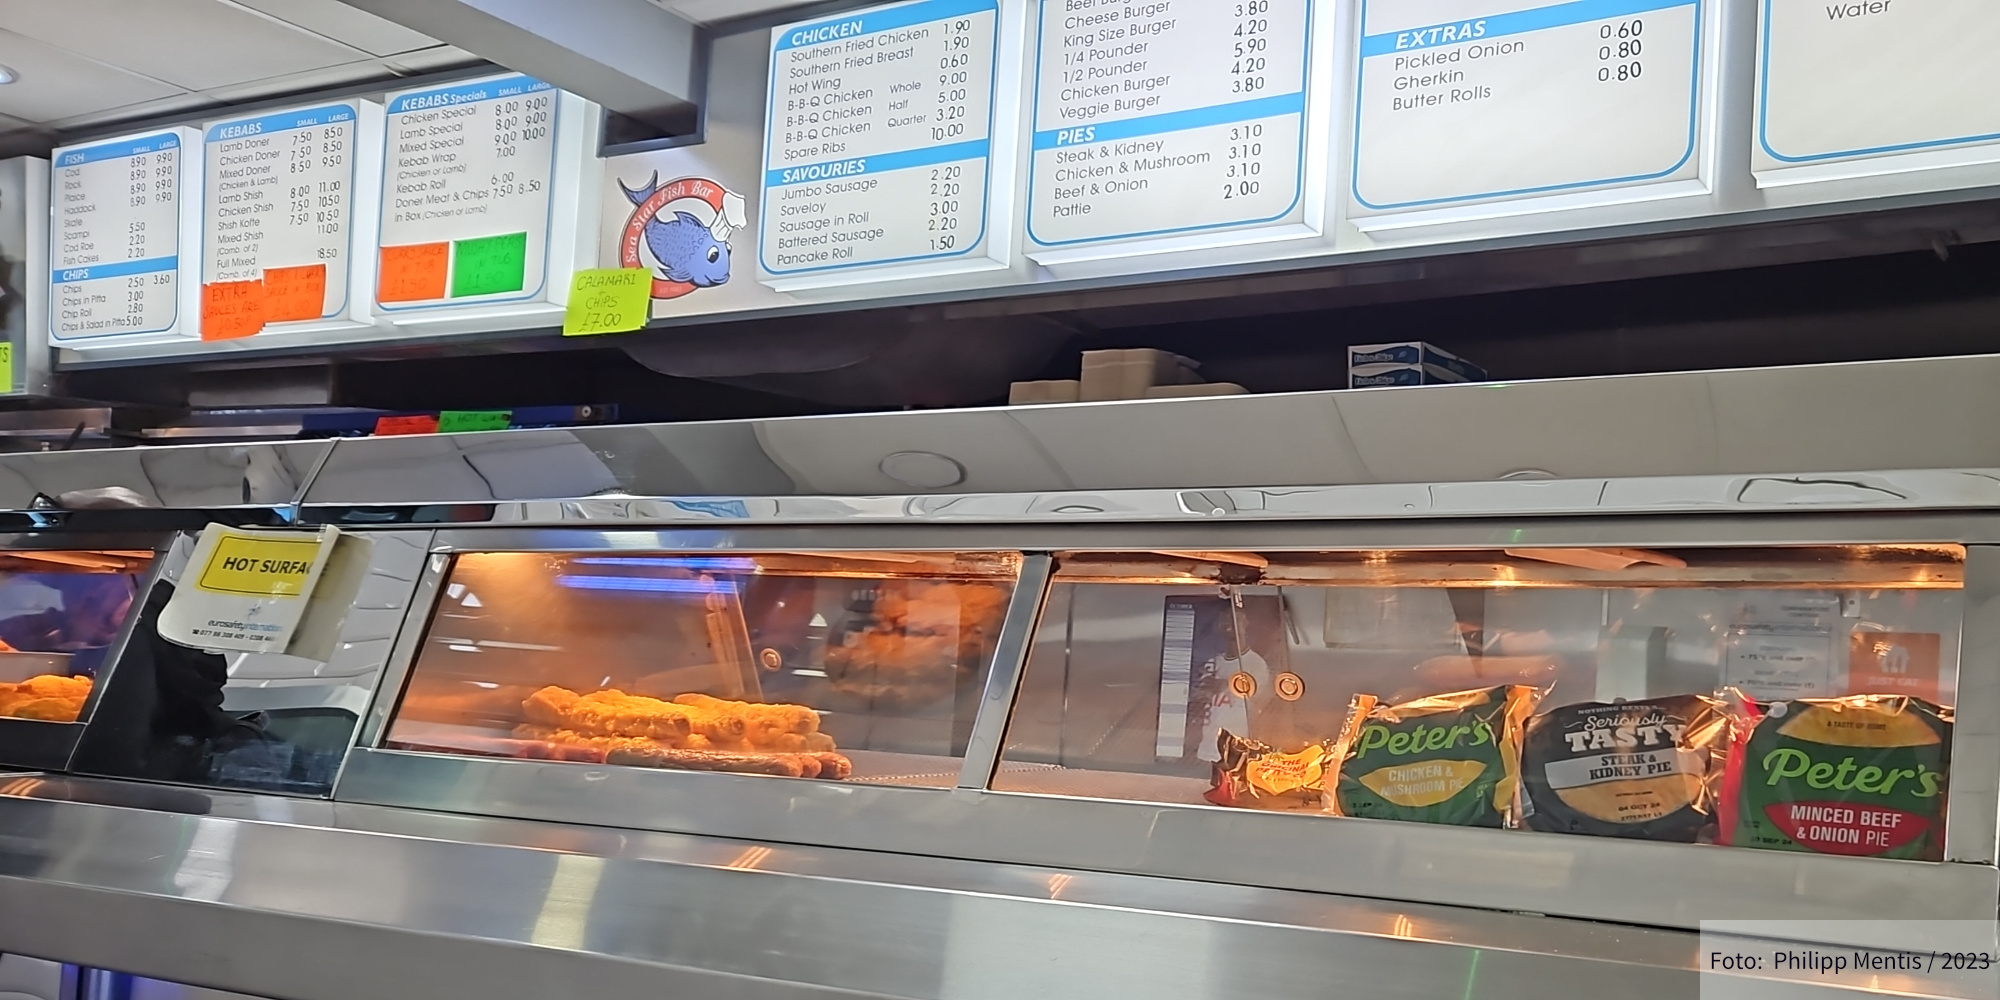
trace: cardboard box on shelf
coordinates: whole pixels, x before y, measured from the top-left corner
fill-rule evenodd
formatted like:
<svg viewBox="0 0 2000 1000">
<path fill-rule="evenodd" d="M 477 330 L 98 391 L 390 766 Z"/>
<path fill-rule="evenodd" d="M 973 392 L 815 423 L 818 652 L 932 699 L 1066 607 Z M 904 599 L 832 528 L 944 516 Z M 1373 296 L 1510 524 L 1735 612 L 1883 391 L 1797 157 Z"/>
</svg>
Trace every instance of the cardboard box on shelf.
<svg viewBox="0 0 2000 1000">
<path fill-rule="evenodd" d="M 1009 405 L 1030 405 L 1075 402 L 1080 401 L 1080 380 L 1046 380 L 1036 381 L 1013 382 L 1010 388 Z"/>
<path fill-rule="evenodd" d="M 1156 386 L 1198 384 L 1202 381 L 1195 373 L 1196 363 L 1184 357 L 1154 348 L 1091 351 L 1082 354 L 1081 401 L 1127 400 L 1145 398 L 1148 390 Z"/>
</svg>

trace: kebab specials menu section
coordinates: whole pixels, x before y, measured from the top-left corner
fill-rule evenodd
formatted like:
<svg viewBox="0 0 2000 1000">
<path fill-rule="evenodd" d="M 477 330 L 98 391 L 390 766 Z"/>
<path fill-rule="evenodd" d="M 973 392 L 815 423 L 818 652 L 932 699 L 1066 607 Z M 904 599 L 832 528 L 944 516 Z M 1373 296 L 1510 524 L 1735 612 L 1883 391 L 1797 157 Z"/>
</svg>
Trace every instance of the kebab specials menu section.
<svg viewBox="0 0 2000 1000">
<path fill-rule="evenodd" d="M 1839 176 L 1857 176 L 1921 166 L 2000 160 L 2000 4 L 1985 0 L 1763 0 L 1757 166 L 1760 175 L 1791 167 L 1850 160 Z M 1911 155 L 1929 153 L 1928 163 Z"/>
<path fill-rule="evenodd" d="M 387 108 L 387 129 L 376 299 L 385 312 L 464 304 L 523 301 L 543 292 L 551 222 L 551 192 L 556 159 L 558 93 L 551 85 L 522 75 L 392 95 Z"/>
<path fill-rule="evenodd" d="M 1042 247 L 1057 248 L 1301 221 L 1312 0 L 1043 0 L 1037 41 L 1029 234 Z"/>
<path fill-rule="evenodd" d="M 1607 189 L 1698 178 L 1703 0 L 1581 0 L 1554 4 L 1471 0 L 1363 0 L 1353 174 L 1353 215 L 1367 228 L 1366 217 L 1389 212 L 1437 208 L 1470 202 Z"/>
<path fill-rule="evenodd" d="M 922 0 L 774 30 L 764 180 L 765 223 L 760 248 L 763 271 L 778 277 L 968 257 L 985 248 L 998 34 L 998 0 Z"/>
<path fill-rule="evenodd" d="M 340 313 L 346 302 L 359 107 L 346 103 L 216 123 L 206 131 L 203 290 L 203 339 L 212 340 L 254 334 L 266 323 L 314 320 Z"/>
<path fill-rule="evenodd" d="M 57 343 L 109 336 L 175 332 L 180 324 L 181 292 L 179 269 L 182 237 L 182 209 L 190 130 L 177 129 L 89 146 L 54 150 L 52 187 L 50 332 Z"/>
</svg>

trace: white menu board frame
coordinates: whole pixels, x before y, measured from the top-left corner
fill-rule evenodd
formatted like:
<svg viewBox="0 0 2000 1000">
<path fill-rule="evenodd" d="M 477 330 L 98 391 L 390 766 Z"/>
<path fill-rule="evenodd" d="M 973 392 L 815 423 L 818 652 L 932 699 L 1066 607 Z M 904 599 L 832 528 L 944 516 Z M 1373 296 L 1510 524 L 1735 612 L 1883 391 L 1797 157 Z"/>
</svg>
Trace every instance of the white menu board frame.
<svg viewBox="0 0 2000 1000">
<path fill-rule="evenodd" d="M 1923 140 L 1885 142 L 1877 145 L 1786 154 L 1774 147 L 1771 135 L 1774 0 L 1759 0 L 1757 24 L 1757 55 L 1752 172 L 1760 188 L 1906 174 L 1935 170 L 2000 163 L 2000 127 L 1991 132 Z M 1923 45 L 1905 45 L 1915 51 L 1896 53 L 1934 67 L 1965 67 L 1988 59 L 1989 73 L 2000 80 L 2000 62 L 1993 61 L 1991 45 L 2000 33 L 2000 4 L 1976 0 L 1972 5 L 1993 20 L 1982 33 L 1962 30 L 1947 38 L 1945 44 L 1961 46 L 1960 50 L 1942 51 L 1932 31 L 1923 32 Z M 1894 0 L 1830 0 L 1812 7 L 1831 18 L 1837 8 L 1860 20 L 1871 49 L 1878 51 L 1886 47 L 1868 19 L 1903 14 L 1892 6 Z M 1988 92 L 1985 102 L 1992 105 L 1994 97 Z M 1979 53 L 1967 58 L 1967 47 Z M 1963 80 L 1953 80 L 1954 85 L 1965 87 Z"/>
<path fill-rule="evenodd" d="M 385 97 L 378 226 L 368 265 L 377 272 L 371 306 L 375 315 L 399 328 L 421 328 L 425 334 L 491 330 L 560 319 L 575 269 L 594 265 L 598 197 L 604 172 L 596 148 L 602 120 L 596 105 L 526 74 L 507 73 L 470 80 L 391 92 Z M 398 115 L 439 113 L 451 118 L 480 115 L 480 107 L 548 95 L 549 179 L 518 177 L 500 183 L 522 186 L 533 180 L 546 185 L 547 203 L 542 220 L 541 267 L 532 267 L 534 230 L 526 230 L 521 288 L 487 294 L 453 294 L 462 243 L 508 236 L 513 232 L 476 235 L 437 234 L 419 243 L 389 243 L 409 221 L 391 218 L 397 211 L 424 211 L 425 199 L 419 192 L 399 193 L 398 186 L 446 180 L 428 173 L 406 176 L 398 154 L 433 157 L 434 150 L 399 150 L 395 133 Z M 384 303 L 384 249 L 441 244 L 448 247 L 442 296 Z M 457 171 L 475 182 L 468 163 L 447 163 Z M 544 125 L 537 122 L 506 129 L 507 133 Z M 482 192 L 499 189 L 490 178 Z"/>
<path fill-rule="evenodd" d="M 1372 202 L 1362 193 L 1367 62 L 1395 52 L 1370 52 L 1371 39 L 1430 31 L 1368 33 L 1370 0 L 1359 0 L 1354 31 L 1354 55 L 1346 81 L 1352 132 L 1347 172 L 1345 217 L 1364 232 L 1545 214 L 1573 209 L 1614 207 L 1675 198 L 1705 196 L 1713 194 L 1716 107 L 1721 71 L 1720 35 L 1724 0 L 1541 0 L 1523 9 L 1439 22 L 1456 34 L 1430 38 L 1426 45 L 1438 48 L 1503 44 L 1483 41 L 1645 16 L 1692 6 L 1691 67 L 1685 148 L 1666 170 L 1395 202 Z M 1608 59 L 1599 71 L 1617 73 L 1619 61 L 1637 61 L 1639 55 L 1621 56 L 1614 47 L 1622 43 L 1615 33 L 1601 47 Z M 1509 18 L 1508 30 L 1488 32 L 1486 23 L 1497 18 Z"/>
<path fill-rule="evenodd" d="M 1332 118 L 1337 111 L 1330 40 L 1334 35 L 1336 0 L 1301 0 L 1300 75 L 1298 91 L 1245 101 L 1231 101 L 1166 113 L 1193 124 L 1170 130 L 1099 139 L 1094 128 L 1154 118 L 1043 124 L 1041 116 L 1049 16 L 1061 16 L 1064 0 L 1036 0 L 1029 41 L 1035 55 L 1028 67 L 1029 104 L 1023 115 L 1023 131 L 1028 135 L 1025 218 L 1029 258 L 1049 266 L 1137 257 L 1154 253 L 1222 248 L 1318 237 L 1326 231 L 1326 191 Z M 1299 116 L 1293 201 L 1281 212 L 1256 218 L 1066 239 L 1046 239 L 1036 232 L 1038 154 L 1066 146 L 1065 133 L 1076 136 L 1079 144 L 1110 144 L 1256 121 L 1239 117 L 1211 121 L 1216 110 L 1254 103 L 1271 107 L 1273 117 Z M 1171 4 L 1124 4 L 1123 6 L 1171 8 Z M 1204 4 L 1234 3 L 1238 0 L 1197 0 Z"/>
<path fill-rule="evenodd" d="M 48 246 L 50 275 L 47 330 L 52 346 L 82 351 L 95 347 L 180 340 L 192 337 L 199 306 L 199 281 L 192 281 L 188 261 L 199 260 L 201 220 L 198 190 L 194 186 L 202 175 L 204 150 L 199 129 L 182 126 L 138 132 L 55 149 L 51 155 Z M 65 186 L 83 181 L 70 173 L 92 164 L 152 155 L 169 148 L 175 149 L 174 170 L 167 201 L 158 201 L 159 182 L 169 179 L 155 175 L 145 180 L 150 204 L 170 205 L 176 231 L 168 242 L 174 253 L 103 264 L 94 261 L 65 264 L 66 252 L 63 246 L 67 210 L 96 209 L 83 191 Z M 124 287 L 99 291 L 64 290 L 64 285 L 143 277 L 149 284 L 159 275 L 172 275 L 174 311 L 168 323 L 141 330 L 116 330 L 65 337 L 60 330 L 66 320 L 82 318 L 73 312 L 86 304 L 81 299 L 102 298 L 107 305 L 112 291 L 124 294 Z M 120 197 L 143 197 L 121 185 Z M 148 169 L 156 174 L 159 167 L 149 164 Z"/>
<path fill-rule="evenodd" d="M 338 207 L 345 215 L 338 270 L 342 272 L 344 294 L 337 307 L 314 319 L 272 322 L 258 336 L 305 332 L 373 325 L 370 308 L 373 298 L 374 267 L 356 250 L 375 246 L 382 178 L 383 105 L 373 101 L 357 98 L 319 102 L 211 121 L 202 129 L 206 145 L 217 146 L 252 136 L 266 136 L 342 123 L 351 127 L 345 176 L 346 196 L 343 205 L 316 192 L 309 194 L 310 202 L 301 206 L 287 204 L 288 219 L 293 209 L 311 215 L 304 224 L 320 225 L 319 216 Z M 211 268 L 215 225 L 225 220 L 216 217 L 223 207 L 213 202 L 205 182 L 203 192 L 203 249 L 200 266 L 201 285 L 224 279 Z M 222 167 L 218 154 L 205 157 L 204 174 Z M 337 269 L 330 260 L 324 260 L 329 281 Z M 280 265 L 259 261 L 258 272 Z M 293 151 L 288 147 L 281 152 L 289 158 Z"/>
<path fill-rule="evenodd" d="M 786 291 L 1004 269 L 1012 264 L 1020 111 L 1018 66 L 1023 56 L 1023 0 L 904 0 L 781 25 L 771 29 L 760 196 L 765 218 L 757 239 L 758 281 L 777 290 Z M 856 154 L 842 148 L 793 162 L 778 163 L 781 133 L 830 146 L 834 136 L 819 136 L 823 74 L 792 79 L 783 54 L 808 50 L 827 58 L 842 54 L 847 73 L 867 72 L 881 54 L 902 51 L 883 47 L 888 34 L 983 16 L 991 15 L 991 46 L 980 53 L 989 57 L 984 138 L 933 137 L 928 143 L 910 143 L 885 153 Z M 883 259 L 776 267 L 769 258 L 773 242 L 785 236 L 782 191 L 795 185 L 879 177 L 889 186 L 901 174 L 931 188 L 897 192 L 931 206 L 923 222 L 933 226 L 942 212 L 937 199 L 958 201 L 976 185 L 936 174 L 955 165 L 969 178 L 963 164 L 984 158 L 978 211 L 979 233 L 968 245 Z M 931 65 L 932 55 L 912 55 L 919 77 L 905 102 L 931 98 L 928 77 L 965 72 L 956 66 Z M 834 217 L 851 218 L 843 210 L 800 221 L 831 233 Z M 962 147 L 969 155 L 955 160 L 938 160 L 942 152 Z M 797 171 L 817 171 L 813 177 L 795 179 Z M 838 196 L 816 195 L 825 206 Z M 927 48 L 928 34 L 911 47 Z M 937 191 L 942 184 L 953 184 L 957 191 Z M 951 125 L 939 119 L 932 133 Z M 838 84 L 852 79 L 845 75 L 832 78 Z M 717 219 L 719 227 L 734 221 Z"/>
</svg>

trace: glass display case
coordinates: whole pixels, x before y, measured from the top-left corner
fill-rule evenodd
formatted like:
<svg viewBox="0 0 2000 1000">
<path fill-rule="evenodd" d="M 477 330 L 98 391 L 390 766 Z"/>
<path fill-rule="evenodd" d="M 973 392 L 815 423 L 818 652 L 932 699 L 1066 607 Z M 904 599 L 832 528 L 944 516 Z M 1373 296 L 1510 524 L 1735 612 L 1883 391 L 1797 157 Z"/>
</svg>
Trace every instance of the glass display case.
<svg viewBox="0 0 2000 1000">
<path fill-rule="evenodd" d="M 454 556 L 382 745 L 391 749 L 949 788 L 956 783 L 1020 564 L 1018 554 L 903 552 L 674 554 L 617 551 L 467 552 Z"/>
<path fill-rule="evenodd" d="M 0 550 L 0 719 L 66 724 L 86 722 L 96 686 L 132 614 L 141 581 L 156 556 L 149 550 L 67 549 L 62 550 Z"/>
</svg>

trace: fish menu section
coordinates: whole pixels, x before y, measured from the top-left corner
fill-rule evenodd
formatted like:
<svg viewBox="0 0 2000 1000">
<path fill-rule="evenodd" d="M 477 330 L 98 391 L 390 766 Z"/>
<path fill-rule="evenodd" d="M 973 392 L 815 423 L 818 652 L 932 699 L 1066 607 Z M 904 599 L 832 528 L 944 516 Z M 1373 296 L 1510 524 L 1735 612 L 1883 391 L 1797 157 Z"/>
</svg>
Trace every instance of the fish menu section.
<svg viewBox="0 0 2000 1000">
<path fill-rule="evenodd" d="M 554 86 L 526 76 L 510 76 L 392 95 L 388 103 L 376 294 L 378 308 L 389 313 L 429 307 L 529 300 L 545 291 L 560 104 Z"/>
<path fill-rule="evenodd" d="M 1356 217 L 1477 202 L 1616 189 L 1698 177 L 1704 0 L 1583 0 L 1551 4 L 1477 0 L 1362 0 L 1351 211 Z"/>
<path fill-rule="evenodd" d="M 1987 0 L 1762 0 L 1756 167 L 1760 173 L 1842 161 L 1847 176 L 1935 165 L 2000 160 L 2000 57 L 2000 5 Z"/>
<path fill-rule="evenodd" d="M 190 149 L 193 130 L 175 129 L 96 144 L 54 150 L 52 163 L 50 246 L 51 278 L 50 335 L 58 343 L 119 335 L 173 334 L 182 321 L 181 261 L 185 191 L 192 170 L 199 170 L 199 148 Z"/>
<path fill-rule="evenodd" d="M 360 105 L 343 103 L 215 123 L 206 130 L 203 301 L 255 299 L 256 323 L 318 320 L 339 313 L 347 303 Z M 217 339 L 211 325 L 204 314 L 204 338 Z"/>
<path fill-rule="evenodd" d="M 1308 76 L 1313 0 L 1043 0 L 1036 42 L 1028 231 L 1033 242 L 1048 249 L 1300 222 L 1306 158 Z"/>
<path fill-rule="evenodd" d="M 766 222 L 760 244 L 762 269 L 776 277 L 978 256 L 985 246 L 993 143 L 999 0 L 926 0 L 859 11 L 837 18 L 781 27 L 774 31 L 763 185 Z"/>
</svg>

